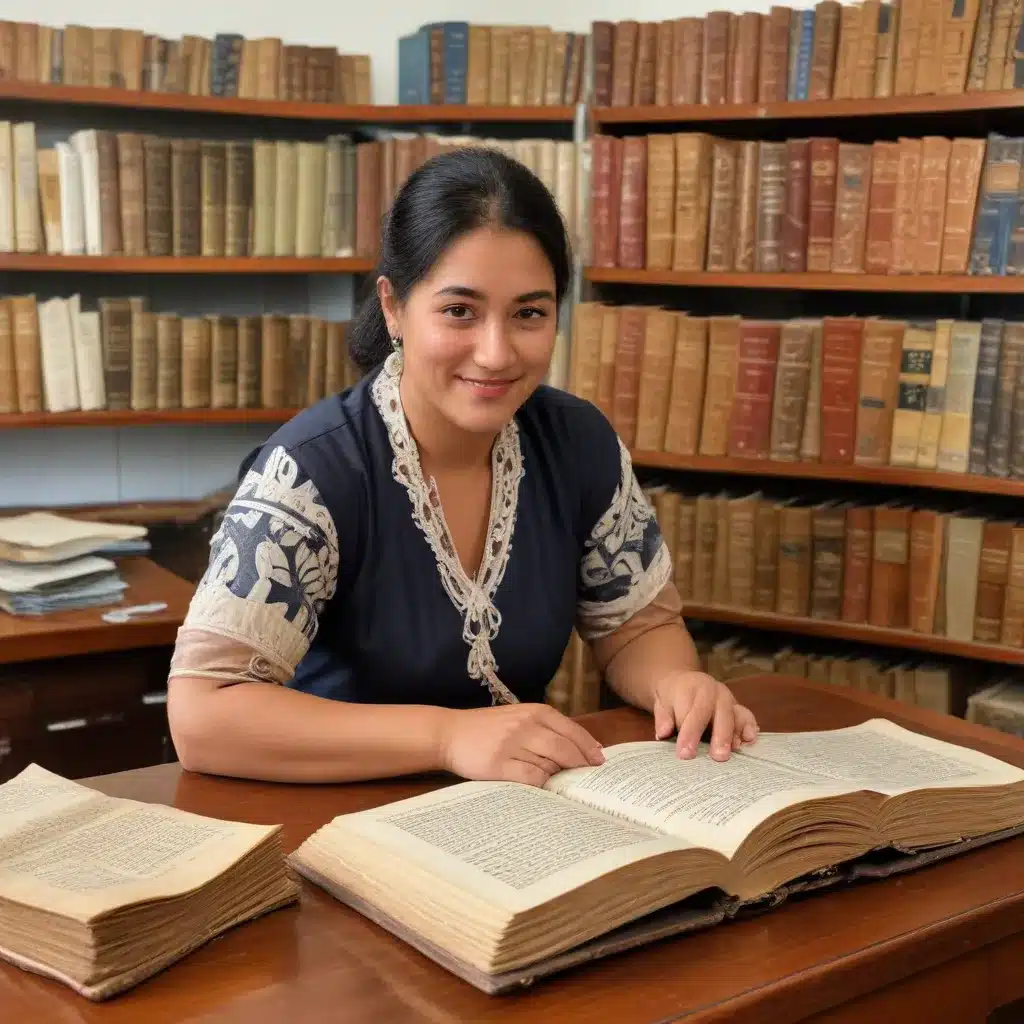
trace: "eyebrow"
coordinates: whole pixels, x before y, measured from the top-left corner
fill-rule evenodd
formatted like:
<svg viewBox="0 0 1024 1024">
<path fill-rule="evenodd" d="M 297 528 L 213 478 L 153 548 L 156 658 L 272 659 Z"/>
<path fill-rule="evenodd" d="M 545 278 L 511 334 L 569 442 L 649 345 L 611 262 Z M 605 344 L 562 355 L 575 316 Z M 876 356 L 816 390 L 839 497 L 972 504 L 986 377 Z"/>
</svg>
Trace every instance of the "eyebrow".
<svg viewBox="0 0 1024 1024">
<path fill-rule="evenodd" d="M 435 295 L 442 296 L 450 296 L 482 300 L 486 298 L 483 292 L 473 288 L 465 286 L 452 285 L 439 290 Z M 539 289 L 516 296 L 514 302 L 523 303 L 545 299 L 555 301 L 555 296 L 553 292 L 547 289 Z"/>
</svg>

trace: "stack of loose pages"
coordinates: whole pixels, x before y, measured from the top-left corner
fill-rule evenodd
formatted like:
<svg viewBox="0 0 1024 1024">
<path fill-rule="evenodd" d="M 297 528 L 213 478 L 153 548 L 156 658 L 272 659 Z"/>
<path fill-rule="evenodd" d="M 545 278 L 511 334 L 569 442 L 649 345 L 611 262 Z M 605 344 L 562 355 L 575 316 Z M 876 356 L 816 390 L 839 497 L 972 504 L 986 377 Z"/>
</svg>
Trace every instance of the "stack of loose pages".
<svg viewBox="0 0 1024 1024">
<path fill-rule="evenodd" d="M 92 1000 L 104 999 L 142 982 L 229 928 L 297 900 L 298 889 L 286 865 L 279 826 L 246 824 L 203 817 L 166 806 L 113 798 L 32 765 L 0 787 L 0 957 L 30 971 L 57 979 Z"/>
<path fill-rule="evenodd" d="M 127 585 L 121 577 L 115 561 L 103 556 L 140 553 L 148 549 L 145 527 L 84 521 L 44 511 L 0 519 L 0 608 L 15 615 L 41 615 L 56 611 L 105 606 L 119 602 Z"/>
</svg>

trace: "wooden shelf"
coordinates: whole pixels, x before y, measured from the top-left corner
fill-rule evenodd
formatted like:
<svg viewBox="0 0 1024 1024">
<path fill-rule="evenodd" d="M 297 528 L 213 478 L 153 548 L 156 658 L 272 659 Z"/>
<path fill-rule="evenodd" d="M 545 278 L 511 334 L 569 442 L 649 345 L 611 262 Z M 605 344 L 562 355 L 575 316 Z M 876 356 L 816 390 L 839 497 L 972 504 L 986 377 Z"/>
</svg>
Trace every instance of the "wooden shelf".
<svg viewBox="0 0 1024 1024">
<path fill-rule="evenodd" d="M 584 271 L 585 279 L 594 283 L 688 287 L 868 292 L 926 293 L 1024 294 L 1024 276 L 912 275 L 881 275 L 825 273 L 780 273 L 690 272 L 587 267 Z"/>
<path fill-rule="evenodd" d="M 243 409 L 204 409 L 132 410 L 105 410 L 52 413 L 48 412 L 7 414 L 0 415 L 0 429 L 55 427 L 118 427 L 149 426 L 163 424 L 220 424 L 275 423 L 285 422 L 300 410 L 294 409 L 247 408 Z"/>
<path fill-rule="evenodd" d="M 281 119 L 377 124 L 413 124 L 479 122 L 523 122 L 548 123 L 573 122 L 576 109 L 570 105 L 526 107 L 475 105 L 353 105 L 199 96 L 83 86 L 70 86 L 6 80 L 0 82 L 0 100 L 84 106 L 94 106 Z"/>
<path fill-rule="evenodd" d="M 1024 105 L 1024 90 L 1002 90 L 943 96 L 912 96 L 869 99 L 829 100 L 797 102 L 674 106 L 598 107 L 592 110 L 594 125 L 680 123 L 700 121 L 755 121 L 779 119 L 804 119 L 909 116 L 924 114 L 941 114 L 1015 109 Z"/>
<path fill-rule="evenodd" d="M 867 467 L 854 464 L 830 464 L 793 462 L 725 457 L 690 456 L 648 451 L 634 451 L 631 458 L 637 467 L 707 473 L 870 484 L 912 487 L 976 494 L 997 495 L 1024 498 L 1024 481 L 972 474 L 965 474 L 890 467 Z"/>
<path fill-rule="evenodd" d="M 1024 649 L 995 644 L 959 641 L 940 636 L 838 621 L 813 619 L 689 602 L 684 602 L 683 614 L 685 618 L 791 633 L 808 636 L 839 639 L 874 645 L 921 651 L 930 654 L 950 655 L 1003 664 L 1024 665 Z"/>
<path fill-rule="evenodd" d="M 98 273 L 149 274 L 258 274 L 365 273 L 374 270 L 374 261 L 359 258 L 289 257 L 161 257 L 79 256 L 15 253 L 0 255 L 0 271 L 52 271 Z"/>
</svg>

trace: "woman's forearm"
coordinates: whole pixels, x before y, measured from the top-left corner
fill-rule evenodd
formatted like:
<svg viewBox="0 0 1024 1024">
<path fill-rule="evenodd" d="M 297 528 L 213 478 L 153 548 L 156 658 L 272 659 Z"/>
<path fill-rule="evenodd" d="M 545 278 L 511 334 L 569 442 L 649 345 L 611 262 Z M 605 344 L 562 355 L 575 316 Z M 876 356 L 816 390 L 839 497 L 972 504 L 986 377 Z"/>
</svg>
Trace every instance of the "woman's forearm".
<svg viewBox="0 0 1024 1024">
<path fill-rule="evenodd" d="M 623 699 L 634 706 L 653 711 L 655 687 L 660 680 L 674 672 L 700 671 L 700 659 L 691 637 L 680 621 L 658 626 L 633 638 L 613 656 L 606 666 L 605 675 L 610 687 Z"/>
<path fill-rule="evenodd" d="M 171 680 L 167 713 L 178 757 L 184 768 L 211 774 L 284 782 L 336 782 L 397 776 L 441 769 L 445 718 L 454 712 L 431 706 L 380 705 L 345 703 L 322 698 L 282 686 L 252 682 L 219 687 L 204 679 L 184 677 Z"/>
</svg>

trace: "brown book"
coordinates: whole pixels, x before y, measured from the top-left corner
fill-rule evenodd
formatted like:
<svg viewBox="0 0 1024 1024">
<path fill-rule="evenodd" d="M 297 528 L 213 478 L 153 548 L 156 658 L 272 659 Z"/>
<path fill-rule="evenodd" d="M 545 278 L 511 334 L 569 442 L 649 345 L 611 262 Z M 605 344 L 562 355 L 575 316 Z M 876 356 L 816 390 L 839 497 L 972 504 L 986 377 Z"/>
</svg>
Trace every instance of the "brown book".
<svg viewBox="0 0 1024 1024">
<path fill-rule="evenodd" d="M 585 351 L 580 354 L 597 360 L 594 381 L 595 393 L 592 399 L 608 420 L 612 421 L 614 414 L 615 380 L 617 352 L 619 345 L 620 313 L 622 307 L 608 305 L 601 308 L 597 342 L 596 357 L 590 351 Z"/>
<path fill-rule="evenodd" d="M 728 70 L 730 16 L 728 12 L 718 11 L 711 11 L 704 18 L 703 44 L 701 64 L 701 89 L 700 102 L 705 105 L 716 105 L 725 104 L 728 100 L 728 87 L 729 77 Z"/>
<path fill-rule="evenodd" d="M 260 367 L 261 357 L 260 318 L 255 316 L 242 316 L 237 318 L 237 378 L 236 387 L 238 408 L 257 408 L 260 403 Z"/>
<path fill-rule="evenodd" d="M 718 521 L 717 516 L 717 499 L 710 495 L 702 494 L 697 497 L 695 505 L 694 554 L 691 593 L 693 602 L 700 604 L 710 603 L 712 599 L 714 559 L 717 542 Z"/>
<path fill-rule="evenodd" d="M 760 503 L 760 495 L 752 494 L 727 501 L 728 530 L 727 567 L 727 594 L 725 603 L 734 608 L 749 609 L 753 607 L 754 600 L 756 569 L 755 537 L 757 513 Z"/>
<path fill-rule="evenodd" d="M 937 274 L 940 268 L 945 217 L 947 205 L 947 182 L 952 143 L 949 139 L 936 136 L 928 136 L 922 139 L 921 164 L 918 188 L 917 208 L 918 222 L 915 261 L 916 272 L 922 274 Z"/>
<path fill-rule="evenodd" d="M 901 7 L 899 32 L 897 44 L 897 56 L 893 94 L 897 96 L 908 96 L 914 94 L 921 26 L 925 0 L 902 0 Z"/>
<path fill-rule="evenodd" d="M 132 309 L 131 315 L 130 368 L 130 409 L 135 410 L 146 410 L 155 408 L 157 403 L 158 377 L 158 360 L 155 315 L 142 307 Z"/>
<path fill-rule="evenodd" d="M 851 464 L 854 459 L 859 386 L 859 377 L 864 321 L 854 317 L 826 317 L 823 324 L 821 395 L 821 462 L 826 463 Z"/>
<path fill-rule="evenodd" d="M 209 408 L 211 403 L 212 382 L 211 377 L 212 363 L 210 321 L 203 317 L 183 317 L 181 321 L 182 363 L 182 408 Z"/>
<path fill-rule="evenodd" d="M 147 255 L 145 162 L 143 136 L 137 133 L 122 132 L 116 135 L 118 167 L 122 249 L 126 257 L 139 257 Z"/>
<path fill-rule="evenodd" d="M 714 138 L 712 142 L 712 170 L 706 266 L 707 271 L 720 272 L 732 271 L 734 263 L 734 247 L 736 240 L 734 228 L 736 205 L 737 167 L 738 147 L 734 140 Z"/>
<path fill-rule="evenodd" d="M 618 250 L 618 242 L 623 146 L 622 140 L 606 135 L 595 135 L 592 142 L 591 211 L 591 240 L 592 260 L 593 266 L 609 268 L 615 266 Z"/>
<path fill-rule="evenodd" d="M 782 236 L 786 197 L 786 143 L 762 141 L 759 145 L 757 224 L 755 270 L 759 272 L 780 272 L 782 268 Z"/>
<path fill-rule="evenodd" d="M 201 252 L 201 231 L 202 213 L 200 141 L 195 139 L 171 139 L 171 148 L 172 252 L 175 257 L 199 256 Z"/>
<path fill-rule="evenodd" d="M 818 138 L 810 140 L 810 163 L 808 227 L 806 270 L 818 272 L 830 272 L 832 268 L 832 253 L 835 215 L 836 183 L 839 149 L 838 138 Z"/>
<path fill-rule="evenodd" d="M 838 622 L 841 615 L 843 596 L 843 568 L 847 509 L 845 505 L 837 505 L 827 502 L 812 509 L 812 555 L 810 605 L 810 617 Z"/>
<path fill-rule="evenodd" d="M 821 0 L 814 7 L 815 13 L 808 96 L 810 100 L 827 100 L 833 98 L 833 86 L 839 41 L 840 16 L 841 6 L 838 0 Z"/>
<path fill-rule="evenodd" d="M 854 463 L 865 466 L 888 466 L 891 445 L 893 413 L 896 405 L 905 322 L 870 318 L 865 320 L 861 358 Z"/>
<path fill-rule="evenodd" d="M 654 94 L 653 103 L 658 106 L 670 106 L 672 102 L 673 68 L 673 37 L 674 21 L 666 20 L 658 23 L 656 27 L 654 80 Z"/>
<path fill-rule="evenodd" d="M 874 88 L 873 95 L 877 98 L 886 98 L 893 95 L 896 61 L 896 53 L 901 5 L 900 0 L 893 0 L 889 3 L 883 1 L 879 6 Z"/>
<path fill-rule="evenodd" d="M 789 59 L 791 7 L 773 5 L 761 21 L 760 58 L 757 101 L 761 103 L 776 103 L 785 102 L 787 98 L 787 78 Z"/>
<path fill-rule="evenodd" d="M 157 397 L 156 402 L 157 409 L 176 409 L 182 406 L 182 371 L 183 367 L 181 319 L 176 314 L 157 314 L 155 318 L 156 324 Z"/>
<path fill-rule="evenodd" d="M 657 22 L 642 22 L 638 25 L 631 104 L 638 106 L 653 105 L 655 97 L 656 67 Z"/>
<path fill-rule="evenodd" d="M 347 373 L 348 358 L 347 347 L 347 321 L 329 321 L 327 325 L 325 363 L 325 394 L 330 395 L 341 393 L 348 386 Z M 258 393 L 256 404 L 259 404 Z M 262 351 L 262 338 L 260 347 Z"/>
<path fill-rule="evenodd" d="M 1013 545 L 1014 523 L 989 519 L 984 523 L 979 564 L 974 626 L 974 641 L 981 643 L 998 643 L 1001 637 L 1004 607 Z"/>
<path fill-rule="evenodd" d="M 671 134 L 655 134 L 647 136 L 647 161 L 646 268 L 653 270 L 669 270 L 672 266 L 675 226 L 675 140 Z"/>
<path fill-rule="evenodd" d="M 19 412 L 15 343 L 15 331 L 12 307 L 12 300 L 8 297 L 0 297 L 0 414 L 11 414 Z"/>
<path fill-rule="evenodd" d="M 840 616 L 843 622 L 863 623 L 868 620 L 870 601 L 873 552 L 874 510 L 869 506 L 855 505 L 847 509 L 844 540 L 843 577 L 843 594 Z"/>
<path fill-rule="evenodd" d="M 936 619 L 945 545 L 945 534 L 946 516 L 934 510 L 926 509 L 916 509 L 911 512 L 910 534 L 909 628 L 917 632 L 931 634 L 935 632 Z"/>
<path fill-rule="evenodd" d="M 149 135 L 143 136 L 146 248 L 148 256 L 168 256 L 173 254 L 173 220 L 171 140 Z"/>
<path fill-rule="evenodd" d="M 681 316 L 678 319 L 664 447 L 665 452 L 684 455 L 696 455 L 699 448 L 708 354 L 708 318 Z"/>
<path fill-rule="evenodd" d="M 869 144 L 847 143 L 839 143 L 835 220 L 831 269 L 833 273 L 860 273 L 864 271 L 864 263 L 872 148 Z"/>
<path fill-rule="evenodd" d="M 360 142 L 356 146 L 356 185 L 355 255 L 360 258 L 376 260 L 379 252 L 379 212 L 382 174 L 383 152 L 379 141 Z"/>
<path fill-rule="evenodd" d="M 613 23 L 605 21 L 596 21 L 591 24 L 591 37 L 593 53 L 593 67 L 592 100 L 595 107 L 611 106 L 615 27 Z M 492 103 L 496 102 L 493 95 L 488 99 Z M 493 56 L 490 62 L 493 68 Z"/>
<path fill-rule="evenodd" d="M 911 508 L 880 506 L 874 509 L 873 556 L 868 623 L 875 626 L 899 629 L 907 628 L 909 620 L 910 568 L 910 526 Z"/>
<path fill-rule="evenodd" d="M 597 397 L 600 359 L 603 304 L 596 302 L 583 302 L 575 305 L 572 321 L 571 367 L 570 371 L 569 390 L 579 397 L 594 403 Z M 264 349 L 266 346 L 266 339 L 264 334 Z"/>
<path fill-rule="evenodd" d="M 230 140 L 225 145 L 226 172 L 225 193 L 225 243 L 224 254 L 229 257 L 243 257 L 251 255 L 250 240 L 250 227 L 253 205 L 253 150 L 251 142 L 244 140 Z"/>
<path fill-rule="evenodd" d="M 696 104 L 701 101 L 701 91 L 703 75 L 704 20 L 699 17 L 686 17 L 677 19 L 673 23 L 672 105 Z"/>
<path fill-rule="evenodd" d="M 735 385 L 730 421 L 728 453 L 731 457 L 765 459 L 769 457 L 770 451 L 773 395 L 779 352 L 782 324 L 776 321 L 760 321 L 743 319 L 740 325 Z"/>
<path fill-rule="evenodd" d="M 1016 647 L 1024 647 L 1024 527 L 1015 526 L 1013 532 L 1002 621 L 1000 632 L 1000 643 Z"/>
<path fill-rule="evenodd" d="M 210 404 L 212 408 L 234 408 L 238 406 L 238 331 L 237 322 L 233 317 L 215 316 L 206 316 L 210 336 L 211 358 L 211 397 Z"/>
<path fill-rule="evenodd" d="M 759 64 L 762 16 L 756 12 L 747 11 L 738 15 L 736 22 L 735 58 L 730 70 L 729 93 L 730 102 L 738 104 L 748 104 L 757 102 L 759 85 Z"/>
<path fill-rule="evenodd" d="M 100 316 L 105 388 L 108 410 L 126 410 L 130 408 L 131 391 L 132 341 L 132 316 L 134 300 L 125 298 L 107 298 L 101 297 L 98 302 Z"/>
<path fill-rule="evenodd" d="M 944 582 L 945 608 L 945 635 L 950 639 L 972 643 L 974 635 L 977 588 L 983 542 L 984 520 L 976 516 L 953 514 L 948 518 Z"/>
<path fill-rule="evenodd" d="M 891 466 L 910 467 L 915 466 L 926 404 L 936 329 L 934 323 L 907 323 L 903 337 L 896 407 L 893 413 L 892 436 L 889 461 Z"/>
<path fill-rule="evenodd" d="M 322 399 L 325 395 L 326 355 L 326 344 L 327 324 L 325 320 L 319 317 L 311 317 L 309 332 L 309 358 L 307 370 L 306 393 L 306 403 L 311 405 Z"/>
<path fill-rule="evenodd" d="M 843 4 L 840 10 L 840 24 L 836 63 L 832 95 L 834 99 L 854 99 L 854 70 L 859 48 L 863 7 L 860 3 Z"/>
<path fill-rule="evenodd" d="M 942 34 L 947 17 L 946 13 L 947 5 L 943 0 L 923 0 L 917 42 L 915 50 L 916 64 L 914 84 L 914 93 L 918 95 L 933 95 L 939 93 L 942 71 Z"/>
<path fill-rule="evenodd" d="M 43 390 L 40 331 L 37 300 L 35 294 L 9 296 L 13 337 L 13 350 L 18 412 L 23 413 L 41 412 L 43 408 Z"/>
<path fill-rule="evenodd" d="M 904 138 L 899 139 L 899 150 L 891 252 L 889 272 L 895 274 L 913 273 L 916 266 L 918 223 L 918 187 L 920 175 L 922 148 L 922 140 L 918 138 Z"/>
<path fill-rule="evenodd" d="M 727 455 L 733 399 L 735 391 L 741 324 L 741 317 L 709 317 L 709 339 L 706 384 L 699 449 L 699 454 L 707 456 L 723 456 Z"/>
<path fill-rule="evenodd" d="M 614 107 L 627 107 L 633 105 L 633 89 L 639 28 L 636 20 L 622 20 L 614 24 L 613 36 L 612 75 L 610 105 Z"/>
<path fill-rule="evenodd" d="M 813 342 L 813 326 L 807 320 L 795 319 L 782 323 L 773 393 L 769 449 L 771 460 L 796 461 L 799 456 L 810 384 L 810 376 Z"/>
<path fill-rule="evenodd" d="M 754 272 L 756 261 L 757 214 L 759 191 L 759 143 L 755 140 L 745 140 L 738 143 L 737 156 L 737 196 L 735 205 L 734 242 L 734 271 L 748 273 Z"/>
<path fill-rule="evenodd" d="M 887 274 L 892 266 L 892 248 L 898 185 L 898 174 L 900 146 L 897 142 L 877 141 L 872 144 L 871 176 L 865 246 L 865 271 L 871 274 Z"/>
<path fill-rule="evenodd" d="M 678 313 L 661 309 L 649 309 L 647 313 L 641 360 L 638 392 L 636 429 L 633 447 L 648 451 L 661 451 L 663 447 L 668 417 L 673 368 L 673 356 L 676 345 Z"/>
<path fill-rule="evenodd" d="M 775 612 L 777 604 L 780 507 L 777 503 L 762 499 L 758 504 L 755 522 L 754 556 L 755 562 L 753 608 L 760 611 Z"/>
<path fill-rule="evenodd" d="M 675 217 L 676 229 L 673 256 L 673 269 L 680 271 L 700 271 L 704 269 L 707 246 L 707 233 L 711 199 L 712 153 L 711 136 L 706 133 L 685 133 L 676 135 L 676 194 Z"/>
<path fill-rule="evenodd" d="M 203 140 L 200 148 L 201 202 L 201 252 L 203 256 L 212 257 L 225 255 L 226 221 L 226 145 L 223 141 Z"/>
<path fill-rule="evenodd" d="M 1010 455 L 1014 440 L 1013 419 L 1018 380 L 1024 368 L 1024 323 L 1008 322 L 1004 326 L 992 406 L 988 438 L 987 463 L 988 474 L 1004 478 L 1009 475 Z"/>
<path fill-rule="evenodd" d="M 786 166 L 785 203 L 782 228 L 782 270 L 786 272 L 802 272 L 808 269 L 807 263 L 809 235 L 809 208 L 812 166 L 811 141 L 807 139 L 791 139 L 786 142 Z"/>
<path fill-rule="evenodd" d="M 282 409 L 289 405 L 289 368 L 288 320 L 282 316 L 264 314 L 262 318 L 261 341 L 261 405 L 265 408 Z"/>
<path fill-rule="evenodd" d="M 683 497 L 679 501 L 677 543 L 675 551 L 673 581 L 682 600 L 689 600 L 692 596 L 695 549 L 696 545 L 697 499 L 693 497 Z"/>
<path fill-rule="evenodd" d="M 287 325 L 288 375 L 287 382 L 288 406 L 292 408 L 302 408 L 308 404 L 308 385 L 310 354 L 311 317 L 305 315 L 291 315 L 286 318 Z"/>
<path fill-rule="evenodd" d="M 806 506 L 784 506 L 780 509 L 779 536 L 777 612 L 782 615 L 806 618 L 810 610 L 810 589 L 812 570 L 812 530 L 813 508 Z"/>
<path fill-rule="evenodd" d="M 952 141 L 949 159 L 948 184 L 940 264 L 940 273 L 945 274 L 966 274 L 968 269 L 973 226 L 985 154 L 985 139 L 976 138 L 957 138 Z"/>
<path fill-rule="evenodd" d="M 622 159 L 621 188 L 618 206 L 620 219 L 617 250 L 617 266 L 624 268 L 641 269 L 645 266 L 645 250 L 646 228 L 645 222 L 647 187 L 647 139 L 642 136 L 627 136 L 622 143 Z"/>
<path fill-rule="evenodd" d="M 646 330 L 648 308 L 640 306 L 626 306 L 619 309 L 619 327 L 615 358 L 615 372 L 611 422 L 626 448 L 634 448 L 638 419 L 639 386 Z"/>
<path fill-rule="evenodd" d="M 711 603 L 718 606 L 728 606 L 730 593 L 729 578 L 730 554 L 729 513 L 730 500 L 724 493 L 716 497 L 714 504 L 716 521 L 715 547 L 712 558 L 712 580 Z"/>
</svg>

